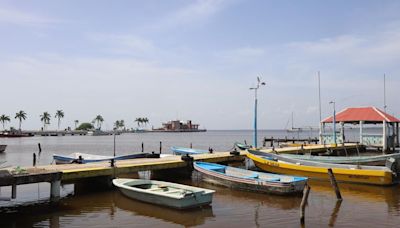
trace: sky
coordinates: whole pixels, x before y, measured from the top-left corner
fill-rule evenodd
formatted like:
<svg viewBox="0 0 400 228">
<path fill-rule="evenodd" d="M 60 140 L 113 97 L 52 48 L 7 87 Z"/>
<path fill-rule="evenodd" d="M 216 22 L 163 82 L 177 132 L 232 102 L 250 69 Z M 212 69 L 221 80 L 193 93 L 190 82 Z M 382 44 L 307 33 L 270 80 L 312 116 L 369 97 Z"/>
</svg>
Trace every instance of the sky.
<svg viewBox="0 0 400 228">
<path fill-rule="evenodd" d="M 347 107 L 374 106 L 383 109 L 384 103 L 383 75 L 386 74 L 386 90 L 387 112 L 400 118 L 399 88 L 400 81 L 400 1 L 338 0 L 316 1 L 220 0 L 112 1 L 90 0 L 40 1 L 0 0 L 0 113 L 10 116 L 12 121 L 6 125 L 18 128 L 18 121 L 14 117 L 19 110 L 24 110 L 28 117 L 22 124 L 22 129 L 39 129 L 42 125 L 39 116 L 46 111 L 52 115 L 50 129 L 57 129 L 57 121 L 54 117 L 56 110 L 63 110 L 65 114 L 60 128 L 73 127 L 74 121 L 91 122 L 97 114 L 104 116 L 104 129 L 112 129 L 115 120 L 124 120 L 127 127 L 136 127 L 135 118 L 147 117 L 153 127 L 160 127 L 162 122 L 174 119 L 191 120 L 202 128 L 213 129 L 249 129 L 253 127 L 254 92 L 248 89 L 256 85 L 258 75 L 267 83 L 258 90 L 258 129 L 283 129 L 290 126 L 293 112 L 295 127 L 319 126 L 318 80 L 317 72 L 320 71 L 322 118 L 331 115 L 333 107 L 328 103 L 334 100 L 338 111 Z"/>
</svg>

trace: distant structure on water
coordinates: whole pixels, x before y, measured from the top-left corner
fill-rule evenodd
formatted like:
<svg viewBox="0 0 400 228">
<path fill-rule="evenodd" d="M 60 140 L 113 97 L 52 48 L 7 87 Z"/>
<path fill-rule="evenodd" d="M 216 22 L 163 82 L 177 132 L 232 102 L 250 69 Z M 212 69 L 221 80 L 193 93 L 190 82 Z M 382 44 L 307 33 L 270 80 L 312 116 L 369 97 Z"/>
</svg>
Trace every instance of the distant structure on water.
<svg viewBox="0 0 400 228">
<path fill-rule="evenodd" d="M 151 129 L 154 131 L 161 132 L 203 132 L 207 130 L 205 129 L 199 129 L 199 124 L 193 124 L 191 120 L 187 120 L 186 122 L 179 120 L 172 120 L 165 123 L 162 123 L 162 128 L 155 129 Z"/>
</svg>

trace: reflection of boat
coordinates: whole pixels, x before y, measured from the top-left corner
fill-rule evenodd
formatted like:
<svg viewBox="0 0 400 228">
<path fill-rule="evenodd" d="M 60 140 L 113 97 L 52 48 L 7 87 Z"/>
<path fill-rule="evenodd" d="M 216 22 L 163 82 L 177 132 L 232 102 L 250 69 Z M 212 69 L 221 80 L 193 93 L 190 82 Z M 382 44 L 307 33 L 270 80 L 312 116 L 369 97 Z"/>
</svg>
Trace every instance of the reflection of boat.
<svg viewBox="0 0 400 228">
<path fill-rule="evenodd" d="M 110 156 L 96 155 L 81 153 L 71 153 L 73 154 L 65 155 L 59 155 L 55 154 L 54 153 L 53 158 L 56 164 L 63 164 L 78 163 L 82 163 L 82 164 L 94 162 L 108 161 L 112 159 L 117 160 L 123 160 L 141 158 L 155 158 L 160 156 L 160 154 L 141 153 L 125 155 L 117 156 Z"/>
<path fill-rule="evenodd" d="M 381 185 L 390 185 L 394 183 L 393 173 L 392 170 L 386 167 L 350 165 L 339 164 L 321 163 L 301 160 L 293 159 L 270 153 L 265 153 L 254 150 L 248 150 L 249 152 L 247 155 L 255 164 L 259 168 L 265 171 L 269 172 L 303 176 L 318 179 L 329 179 L 328 172 L 328 168 L 331 168 L 337 180 L 346 182 L 370 184 Z"/>
<path fill-rule="evenodd" d="M 211 206 L 205 207 L 200 208 L 192 210 L 177 210 L 165 207 L 160 207 L 156 205 L 145 203 L 138 201 L 127 200 L 125 197 L 120 194 L 113 194 L 115 206 L 121 210 L 130 212 L 134 215 L 137 215 L 159 219 L 181 225 L 187 227 L 202 225 L 209 218 L 215 217 Z"/>
<path fill-rule="evenodd" d="M 321 162 L 325 163 L 344 164 L 363 164 L 384 165 L 387 159 L 391 158 L 395 158 L 396 159 L 400 158 L 400 153 L 393 153 L 395 154 L 391 154 L 372 156 L 321 156 L 305 155 L 285 154 L 281 154 L 281 156 L 289 158 L 310 161 Z"/>
<path fill-rule="evenodd" d="M 241 150 L 246 150 L 250 148 L 250 146 L 248 145 L 236 142 L 235 145 L 237 147 Z"/>
<path fill-rule="evenodd" d="M 226 186 L 229 187 L 242 190 L 246 190 L 276 194 L 287 194 L 302 193 L 308 178 L 288 176 L 266 173 L 258 172 L 211 163 L 203 162 L 194 162 L 194 169 L 198 171 L 204 175 L 204 180 L 208 182 Z"/>
<path fill-rule="evenodd" d="M 0 153 L 4 152 L 7 146 L 8 145 L 0 145 Z"/>
<path fill-rule="evenodd" d="M 190 148 L 180 147 L 171 147 L 171 149 L 175 155 L 187 155 L 202 154 L 210 152 L 207 150 L 194 149 Z"/>
<path fill-rule="evenodd" d="M 193 208 L 210 204 L 212 200 L 212 196 L 215 191 L 191 186 L 160 181 L 137 179 L 122 179 L 114 179 L 113 184 L 118 187 L 123 194 L 131 198 L 145 202 L 160 205 L 177 209 L 182 209 Z"/>
</svg>

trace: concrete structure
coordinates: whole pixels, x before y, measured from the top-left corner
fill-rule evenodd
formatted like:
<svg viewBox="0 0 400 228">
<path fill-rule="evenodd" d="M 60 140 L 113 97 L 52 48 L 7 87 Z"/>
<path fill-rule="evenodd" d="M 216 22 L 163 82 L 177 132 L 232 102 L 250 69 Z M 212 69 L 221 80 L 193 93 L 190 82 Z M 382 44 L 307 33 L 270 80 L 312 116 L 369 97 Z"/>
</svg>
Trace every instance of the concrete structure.
<svg viewBox="0 0 400 228">
<path fill-rule="evenodd" d="M 395 117 L 390 115 L 375 107 L 358 107 L 354 108 L 347 108 L 343 110 L 335 115 L 336 122 L 340 123 L 340 132 L 337 139 L 337 143 L 343 143 L 345 140 L 344 124 L 359 125 L 360 130 L 359 137 L 359 143 L 366 146 L 378 147 L 385 151 L 399 146 L 399 124 L 400 120 Z M 333 115 L 321 121 L 320 126 L 320 144 L 329 144 L 334 143 L 333 140 L 332 133 L 325 130 L 325 125 L 333 122 Z M 382 124 L 382 134 L 368 134 L 364 132 L 365 126 L 366 124 L 373 125 Z"/>
</svg>

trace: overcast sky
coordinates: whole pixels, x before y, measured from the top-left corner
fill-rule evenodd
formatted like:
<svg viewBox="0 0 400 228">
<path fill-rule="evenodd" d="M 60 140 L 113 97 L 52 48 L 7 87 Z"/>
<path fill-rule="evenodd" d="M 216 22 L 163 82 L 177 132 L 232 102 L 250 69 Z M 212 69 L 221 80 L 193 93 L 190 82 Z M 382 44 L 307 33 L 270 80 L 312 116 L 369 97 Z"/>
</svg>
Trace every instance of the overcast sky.
<svg viewBox="0 0 400 228">
<path fill-rule="evenodd" d="M 161 122 L 178 118 L 183 120 L 190 119 L 208 129 L 252 129 L 254 94 L 248 87 L 255 86 L 257 74 L 268 84 L 259 90 L 259 129 L 284 129 L 293 111 L 296 126 L 319 126 L 317 70 L 321 72 L 322 107 L 323 119 L 333 111 L 328 101 L 335 100 L 338 110 L 351 106 L 372 106 L 383 107 L 383 73 L 387 75 L 387 104 L 389 113 L 400 117 L 400 1 L 316 1 L 219 0 L 209 1 L 151 1 L 77 1 L 6 1 L 0 0 L 0 114 L 9 115 L 13 121 L 7 125 L 17 127 L 18 123 L 14 118 L 16 111 L 24 110 L 29 118 L 23 122 L 23 129 L 37 129 L 42 126 L 39 115 L 47 110 L 52 116 L 51 129 L 56 129 L 55 110 L 62 109 L 66 114 L 61 127 L 73 126 L 75 120 L 91 122 L 98 113 L 105 118 L 104 127 L 111 129 L 115 120 L 123 119 L 128 127 L 133 127 L 135 117 L 147 117 L 155 128 L 161 126 Z"/>
</svg>

